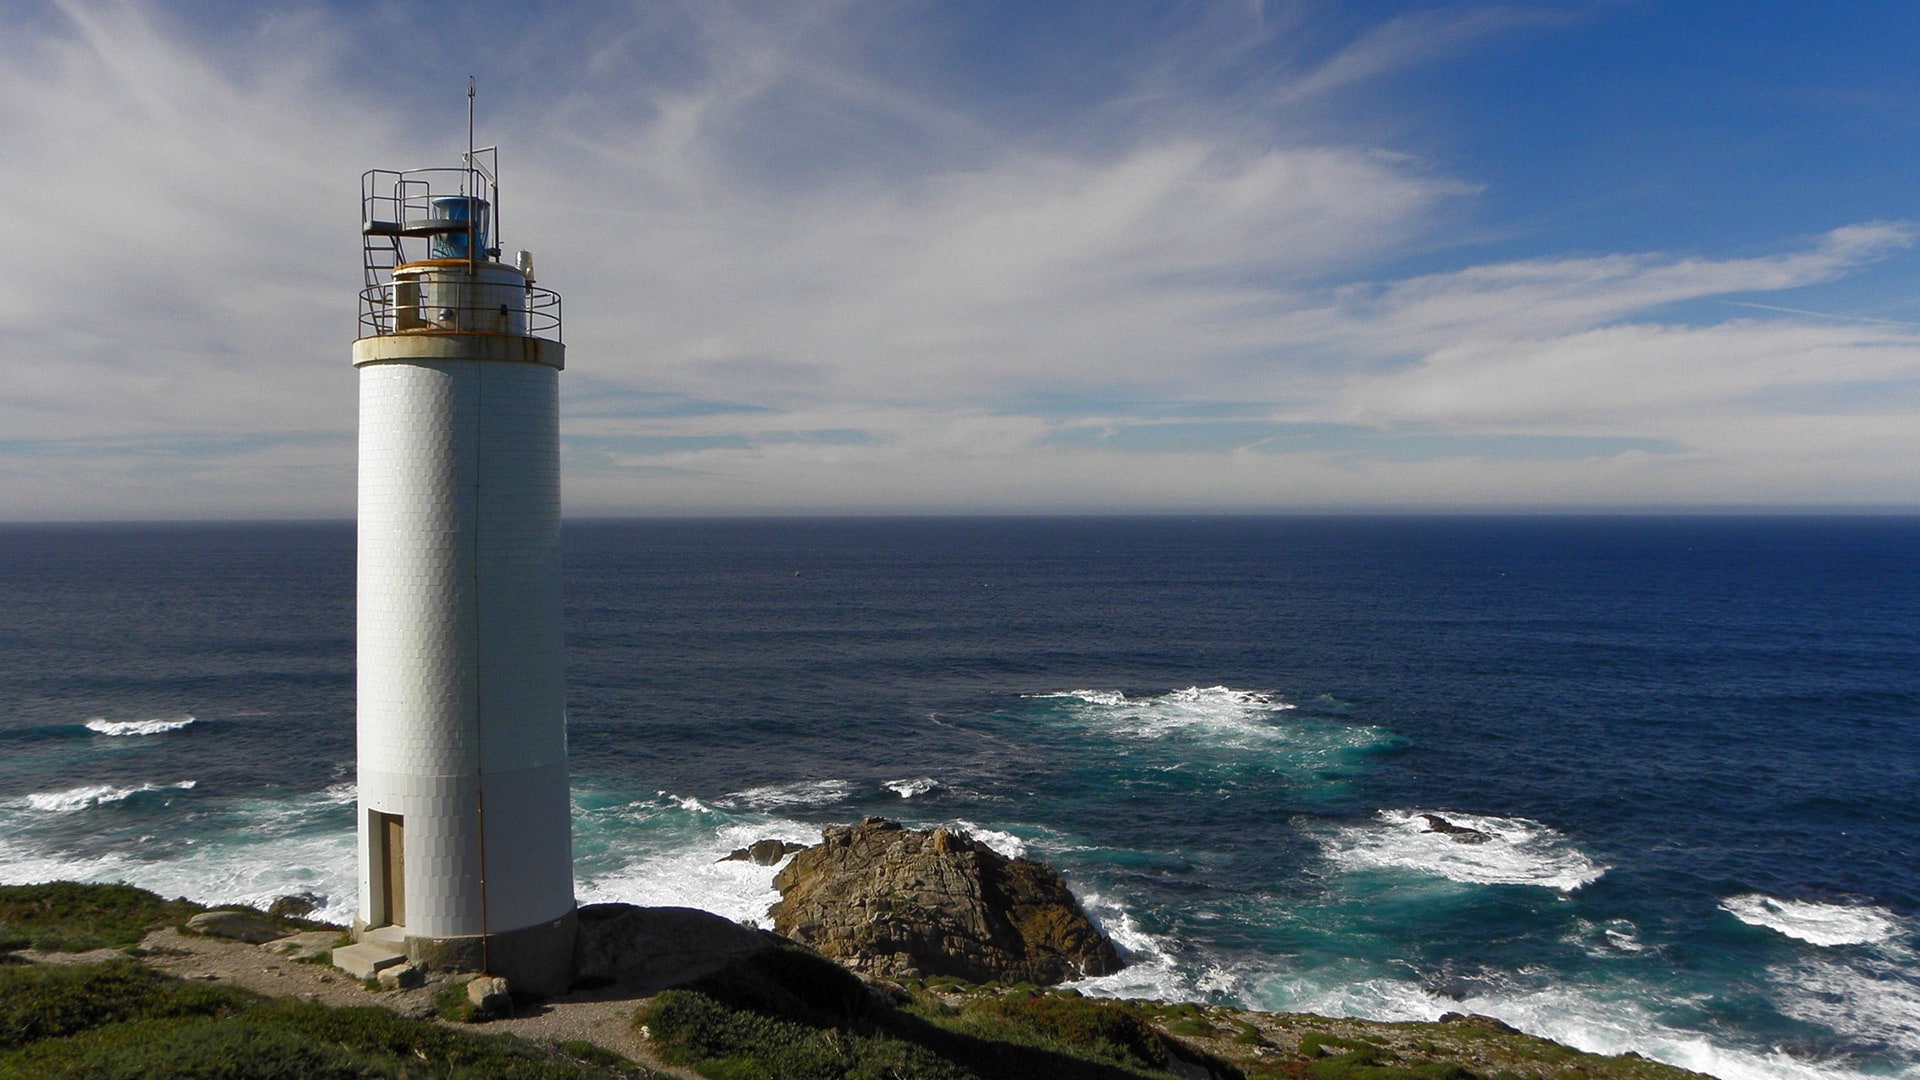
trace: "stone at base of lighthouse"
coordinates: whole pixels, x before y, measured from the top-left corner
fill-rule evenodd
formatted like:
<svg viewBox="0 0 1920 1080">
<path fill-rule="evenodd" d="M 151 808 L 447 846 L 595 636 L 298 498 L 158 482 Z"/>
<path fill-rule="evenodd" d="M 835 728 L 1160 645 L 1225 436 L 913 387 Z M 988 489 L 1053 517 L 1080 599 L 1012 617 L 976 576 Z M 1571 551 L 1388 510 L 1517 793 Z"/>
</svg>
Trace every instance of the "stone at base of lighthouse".
<svg viewBox="0 0 1920 1080">
<path fill-rule="evenodd" d="M 406 940 L 409 959 L 439 971 L 481 972 L 505 977 L 516 992 L 543 998 L 564 993 L 572 983 L 574 943 L 578 922 L 576 913 L 571 911 L 553 922 L 487 935 L 484 942 L 479 935 L 437 938 L 409 936 Z"/>
<path fill-rule="evenodd" d="M 406 935 L 399 946 L 407 961 L 438 972 L 483 973 L 505 977 L 517 992 L 536 997 L 551 997 L 565 993 L 573 983 L 574 948 L 578 922 L 577 913 L 570 911 L 558 920 L 514 930 L 480 935 L 437 937 Z M 377 941 L 386 927 L 369 930 L 356 926 L 354 936 L 361 942 Z"/>
</svg>

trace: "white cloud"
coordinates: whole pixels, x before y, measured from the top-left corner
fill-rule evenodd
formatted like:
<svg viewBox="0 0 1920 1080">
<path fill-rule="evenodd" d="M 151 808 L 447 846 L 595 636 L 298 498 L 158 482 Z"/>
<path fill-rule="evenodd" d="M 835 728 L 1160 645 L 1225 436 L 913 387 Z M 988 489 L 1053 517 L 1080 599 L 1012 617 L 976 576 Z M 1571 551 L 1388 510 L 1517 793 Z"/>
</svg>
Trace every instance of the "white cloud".
<svg viewBox="0 0 1920 1080">
<path fill-rule="evenodd" d="M 567 240 L 571 331 L 602 372 L 772 401 L 809 388 L 791 381 L 722 388 L 702 372 L 716 362 L 774 360 L 804 366 L 815 394 L 863 399 L 991 394 L 1022 385 L 1101 379 L 1159 379 L 1236 331 L 1229 322 L 1254 285 L 1343 264 L 1399 235 L 1444 189 L 1404 177 L 1366 156 L 1333 149 L 1272 153 L 1241 163 L 1192 144 L 1145 146 L 1116 160 L 1092 163 L 1021 156 L 968 174 L 932 177 L 896 192 L 766 208 L 747 195 L 660 202 L 620 221 L 617 232 L 642 238 L 641 251 Z M 643 350 L 625 345 L 635 298 L 649 308 Z M 565 234 L 566 223 L 550 219 L 545 234 Z"/>
<path fill-rule="evenodd" d="M 877 65 L 882 44 L 939 53 L 939 34 L 906 43 L 895 14 L 826 4 L 758 11 L 690 3 L 529 19 L 523 43 L 482 74 L 482 141 L 502 143 L 504 242 L 536 250 L 543 282 L 567 297 L 568 507 L 575 511 L 1220 507 L 1584 500 L 1625 502 L 1920 498 L 1919 483 L 1884 461 L 1912 449 L 1920 337 L 1898 326 L 1744 316 L 1711 323 L 1662 317 L 1671 305 L 1832 283 L 1915 242 L 1912 225 L 1864 222 L 1768 255 L 1548 254 L 1403 277 L 1380 270 L 1409 251 L 1444 258 L 1443 220 L 1480 189 L 1394 150 L 1324 135 L 1328 110 L 1353 88 L 1531 21 L 1503 11 L 1385 23 L 1317 62 L 1251 74 L 1260 44 L 1297 33 L 1308 14 L 1258 28 L 1216 12 L 1186 36 L 1132 42 L 1142 74 L 1020 124 L 901 64 Z M 407 38 L 372 14 L 371 31 L 317 12 L 203 30 L 141 5 L 64 0 L 51 12 L 0 15 L 0 190 L 1 329 L 13 352 L 0 368 L 0 499 L 14 517 L 349 514 L 355 381 L 346 360 L 360 276 L 353 194 L 361 170 L 455 160 L 463 74 L 412 71 Z M 1160 422 L 1192 403 L 1270 422 L 1368 425 L 1383 441 L 1426 434 L 1621 437 L 1633 446 L 1585 458 L 1487 460 L 1464 441 L 1380 459 L 1274 442 L 1225 453 L 1062 445 L 1063 428 Z M 1308 120 L 1246 115 L 1254 103 L 1291 102 Z M 494 114 L 489 83 L 515 88 Z M 1238 92 L 1208 88 L 1232 71 Z"/>
<path fill-rule="evenodd" d="M 304 60 L 324 51 L 324 27 L 267 23 L 244 44 L 260 52 L 258 63 L 194 50 L 136 6 L 93 7 L 68 1 L 59 7 L 69 20 L 58 32 L 16 36 L 0 63 L 0 127 L 9 133 L 10 152 L 0 159 L 0 187 L 9 193 L 0 213 L 0 274 L 9 282 L 0 327 L 19 354 L 0 373 L 0 428 L 14 438 L 114 437 L 134 433 L 337 432 L 351 422 L 351 393 L 339 386 L 340 359 L 315 345 L 350 339 L 353 323 L 339 297 L 354 290 L 350 203 L 324 162 L 351 160 L 375 148 L 382 123 L 369 122 Z"/>
<path fill-rule="evenodd" d="M 1328 94 L 1367 80 L 1396 73 L 1411 66 L 1453 56 L 1477 40 L 1519 28 L 1562 22 L 1565 17 L 1521 8 L 1499 7 L 1456 12 L 1428 11 L 1399 16 L 1366 31 L 1315 66 L 1283 84 L 1281 99 L 1292 101 Z"/>
<path fill-rule="evenodd" d="M 1497 430 L 1514 428 L 1592 431 L 1689 431 L 1690 420 L 1710 414 L 1780 414 L 1779 398 L 1760 400 L 1772 392 L 1920 380 L 1920 336 L 1852 326 L 1775 325 L 1742 320 L 1703 328 L 1635 324 L 1582 331 L 1551 339 L 1516 339 L 1442 347 L 1408 370 L 1358 381 L 1348 392 L 1349 415 L 1372 422 L 1414 421 Z M 1877 411 L 1888 404 L 1867 399 L 1837 410 L 1849 414 Z"/>
</svg>

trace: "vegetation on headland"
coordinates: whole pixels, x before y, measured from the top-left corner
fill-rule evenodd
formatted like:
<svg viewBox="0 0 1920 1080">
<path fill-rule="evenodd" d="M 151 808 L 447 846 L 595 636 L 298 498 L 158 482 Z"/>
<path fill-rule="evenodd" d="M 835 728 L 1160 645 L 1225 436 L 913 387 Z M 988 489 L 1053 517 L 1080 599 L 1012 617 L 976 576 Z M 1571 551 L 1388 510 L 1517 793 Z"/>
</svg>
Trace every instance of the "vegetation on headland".
<svg viewBox="0 0 1920 1080">
<path fill-rule="evenodd" d="M 508 1036 L 492 1036 L 402 1017 L 380 1007 L 334 1008 L 168 976 L 138 963 L 140 941 L 153 930 L 182 926 L 204 907 L 123 885 L 61 883 L 0 888 L 0 1079 L 55 1076 L 118 1077 L 297 1078 L 559 1078 L 563 1080 L 631 1080 L 651 1073 L 590 1043 L 544 1047 Z M 91 964 L 5 964 L 23 951 L 70 953 L 118 948 L 128 957 Z M 290 931 L 325 927 L 305 919 L 271 916 Z"/>
<path fill-rule="evenodd" d="M 364 1078 L 623 1080 L 648 1073 L 594 1047 L 544 1048 L 520 1039 L 454 1030 L 438 1023 L 404 1018 L 378 1006 L 331 1008 L 287 998 L 271 999 L 233 989 L 174 979 L 124 959 L 90 966 L 19 965 L 0 968 L 0 1078 L 74 1076 L 107 1078 L 159 1076 L 321 1080 Z"/>
<path fill-rule="evenodd" d="M 55 882 L 35 885 L 0 886 L 0 953 L 29 948 L 44 952 L 78 952 L 135 947 L 150 931 L 180 924 L 205 909 L 186 900 L 166 900 L 150 892 L 127 885 L 97 885 Z"/>
<path fill-rule="evenodd" d="M 183 926 L 190 918 L 209 909 L 184 898 L 167 900 L 151 892 L 128 885 L 56 882 L 32 885 L 0 886 L 0 956 L 23 949 L 50 952 L 76 953 L 102 949 L 133 949 L 152 930 Z M 329 924 L 237 905 L 223 905 L 220 910 L 249 911 L 268 919 L 291 932 L 340 928 Z"/>
<path fill-rule="evenodd" d="M 949 978 L 880 990 L 806 948 L 788 947 L 760 954 L 682 988 L 655 994 L 633 1017 L 660 1059 L 716 1080 L 1104 1080 L 1168 1076 L 1287 1080 L 1686 1080 L 1697 1075 L 1639 1058 L 1587 1055 L 1474 1016 L 1438 1023 L 1390 1023 L 1247 1012 L 1224 1007 L 1086 998 L 1072 990 L 969 985 Z M 624 1080 L 656 1074 L 605 1049 L 578 1042 L 551 1047 L 370 1007 L 333 1008 L 166 976 L 127 958 L 97 965 L 0 965 L 0 1078 L 55 1076 L 526 1078 Z M 0 887 L 0 960 L 27 947 L 45 952 L 116 948 L 135 953 L 142 935 L 182 923 L 202 908 L 123 886 L 62 885 Z"/>
<path fill-rule="evenodd" d="M 1697 1080 L 1697 1074 L 1633 1056 L 1602 1057 L 1522 1034 L 1482 1016 L 1435 1023 L 1392 1023 L 1250 1012 L 1227 1007 L 1086 998 L 1070 988 L 970 986 L 951 979 L 902 987 L 883 1001 L 847 971 L 805 950 L 790 947 L 744 961 L 716 975 L 655 996 L 635 1017 L 664 1061 L 685 1065 L 714 1080 L 1021 1080 L 1109 1080 L 1167 1076 L 1300 1080 Z"/>
</svg>

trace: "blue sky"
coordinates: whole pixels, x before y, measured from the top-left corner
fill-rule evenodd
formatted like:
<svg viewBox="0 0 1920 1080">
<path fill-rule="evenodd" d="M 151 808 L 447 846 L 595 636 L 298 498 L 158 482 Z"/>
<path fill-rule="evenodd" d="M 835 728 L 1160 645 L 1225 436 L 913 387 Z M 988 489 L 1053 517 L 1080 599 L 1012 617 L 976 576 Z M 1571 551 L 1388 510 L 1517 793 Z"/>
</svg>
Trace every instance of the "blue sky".
<svg viewBox="0 0 1920 1080">
<path fill-rule="evenodd" d="M 196 5 L 25 0 L 0 6 L 0 334 L 0 519 L 347 517 L 353 509 L 358 180 L 363 169 L 454 163 L 464 142 L 465 77 L 479 78 L 479 140 L 501 146 L 503 242 L 535 251 L 543 283 L 565 295 L 570 366 L 562 381 L 566 507 L 569 514 L 1891 507 L 1920 506 L 1920 154 L 1920 5 L 1900 3 L 781 3 Z"/>
</svg>

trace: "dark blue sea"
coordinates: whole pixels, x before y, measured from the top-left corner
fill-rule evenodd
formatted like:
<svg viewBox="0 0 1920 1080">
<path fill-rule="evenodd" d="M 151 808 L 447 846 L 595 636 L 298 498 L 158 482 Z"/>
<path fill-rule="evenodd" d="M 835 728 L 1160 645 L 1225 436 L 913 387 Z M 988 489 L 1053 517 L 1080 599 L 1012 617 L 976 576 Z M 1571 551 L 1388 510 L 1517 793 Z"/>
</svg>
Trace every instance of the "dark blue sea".
<svg viewBox="0 0 1920 1080">
<path fill-rule="evenodd" d="M 575 521 L 564 528 L 576 857 L 580 899 L 693 904 L 746 920 L 764 917 L 773 870 L 714 860 L 755 838 L 815 839 L 820 827 L 881 813 L 921 827 L 944 823 L 1057 865 L 1133 961 L 1126 972 L 1080 984 L 1085 991 L 1399 1019 L 1476 1011 L 1589 1050 L 1639 1053 L 1728 1078 L 1920 1075 L 1920 518 L 1266 518 Z M 120 880 L 213 903 L 316 891 L 341 921 L 353 909 L 353 528 L 339 524 L 0 527 L 0 881 Z M 1434 831 L 1432 817 L 1480 835 Z"/>
</svg>

